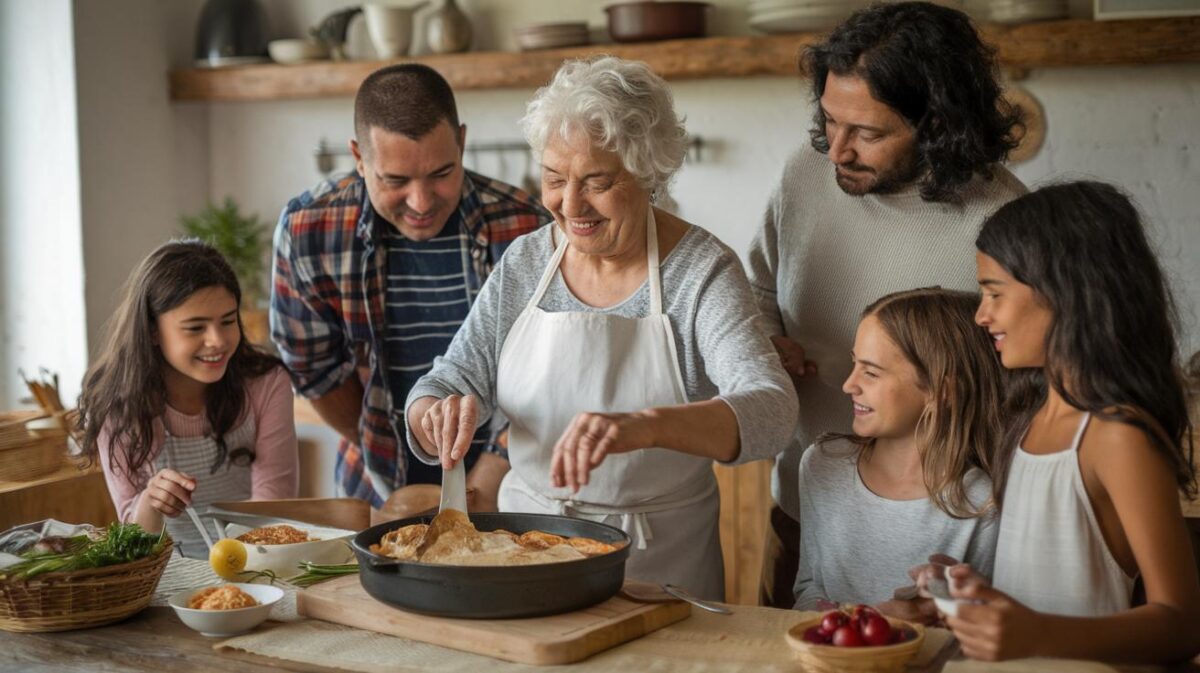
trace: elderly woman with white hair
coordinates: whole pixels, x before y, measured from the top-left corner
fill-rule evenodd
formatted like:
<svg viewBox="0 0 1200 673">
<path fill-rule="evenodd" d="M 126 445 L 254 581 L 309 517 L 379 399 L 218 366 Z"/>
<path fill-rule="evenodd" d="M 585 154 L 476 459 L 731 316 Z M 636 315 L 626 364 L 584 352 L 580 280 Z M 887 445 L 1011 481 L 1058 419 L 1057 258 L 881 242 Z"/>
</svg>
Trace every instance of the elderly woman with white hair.
<svg viewBox="0 0 1200 673">
<path fill-rule="evenodd" d="M 797 412 L 797 397 L 774 349 L 756 325 L 757 315 L 750 287 L 735 253 L 708 232 L 652 205 L 684 160 L 688 140 L 666 83 L 641 63 L 607 57 L 563 64 L 550 85 L 537 91 L 522 122 L 528 141 L 541 158 L 543 201 L 556 223 L 514 241 L 490 277 L 444 357 L 412 388 L 406 407 L 410 444 L 419 459 L 451 469 L 465 454 L 477 423 L 498 409 L 510 421 L 509 450 L 511 469 L 502 482 L 498 503 L 502 511 L 564 514 L 620 526 L 635 540 L 626 574 L 636 580 L 679 585 L 701 597 L 722 600 L 725 586 L 718 528 L 719 500 L 712 461 L 733 464 L 772 457 L 788 442 Z"/>
</svg>

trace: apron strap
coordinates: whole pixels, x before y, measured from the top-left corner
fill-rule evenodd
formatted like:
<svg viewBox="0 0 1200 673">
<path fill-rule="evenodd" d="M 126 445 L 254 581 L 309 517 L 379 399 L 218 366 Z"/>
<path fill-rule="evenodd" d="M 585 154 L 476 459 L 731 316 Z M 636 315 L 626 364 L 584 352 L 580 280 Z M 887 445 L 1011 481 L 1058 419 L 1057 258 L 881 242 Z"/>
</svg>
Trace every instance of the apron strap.
<svg viewBox="0 0 1200 673">
<path fill-rule="evenodd" d="M 176 470 L 176 457 L 174 449 L 173 434 L 167 429 L 165 419 L 162 424 L 164 436 L 163 449 L 166 455 L 167 465 L 167 469 Z"/>
<path fill-rule="evenodd" d="M 650 307 L 650 315 L 661 315 L 663 312 L 659 252 L 656 223 L 652 205 L 648 208 L 646 228 L 648 272 Z M 565 234 L 560 242 L 556 244 L 554 254 L 544 271 L 535 290 L 528 303 L 525 310 L 535 309 L 540 302 L 559 267 L 569 244 Z M 558 230 L 551 228 L 552 243 Z"/>
<path fill-rule="evenodd" d="M 554 254 L 544 271 L 538 285 L 528 303 L 525 310 L 531 310 L 537 307 L 557 271 L 569 243 L 565 234 L 556 246 Z M 554 241 L 557 223 L 551 223 L 551 241 Z"/>
<path fill-rule="evenodd" d="M 648 275 L 650 299 L 650 315 L 659 315 L 663 314 L 659 251 L 656 223 L 652 204 L 647 211 L 647 249 Z"/>
</svg>

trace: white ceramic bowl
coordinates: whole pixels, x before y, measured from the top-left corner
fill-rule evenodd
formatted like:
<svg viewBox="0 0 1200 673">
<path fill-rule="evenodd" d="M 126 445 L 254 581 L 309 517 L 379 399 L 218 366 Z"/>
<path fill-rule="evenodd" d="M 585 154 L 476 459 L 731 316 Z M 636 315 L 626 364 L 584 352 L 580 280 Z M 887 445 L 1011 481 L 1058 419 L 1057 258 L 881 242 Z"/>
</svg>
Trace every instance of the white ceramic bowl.
<svg viewBox="0 0 1200 673">
<path fill-rule="evenodd" d="M 277 577 L 285 579 L 302 573 L 298 566 L 301 561 L 325 564 L 351 563 L 355 557 L 347 541 L 356 534 L 352 531 L 299 524 L 287 524 L 305 532 L 315 540 L 290 544 L 268 545 L 245 544 L 247 551 L 246 571 L 258 571 L 271 570 Z M 225 526 L 226 537 L 236 538 L 253 528 L 231 523 Z"/>
<path fill-rule="evenodd" d="M 329 52 L 326 46 L 318 41 L 307 39 L 280 39 L 268 42 L 268 53 L 273 61 L 283 64 L 292 64 L 325 59 L 329 59 Z"/>
<path fill-rule="evenodd" d="M 202 587 L 181 591 L 171 596 L 168 602 L 184 624 L 206 636 L 231 636 L 249 631 L 267 619 L 273 605 L 283 597 L 284 593 L 282 589 L 273 586 L 238 583 L 231 583 L 258 601 L 259 605 L 244 608 L 228 610 L 209 610 L 193 609 L 186 607 L 189 600 L 195 593 L 209 587 Z"/>
</svg>

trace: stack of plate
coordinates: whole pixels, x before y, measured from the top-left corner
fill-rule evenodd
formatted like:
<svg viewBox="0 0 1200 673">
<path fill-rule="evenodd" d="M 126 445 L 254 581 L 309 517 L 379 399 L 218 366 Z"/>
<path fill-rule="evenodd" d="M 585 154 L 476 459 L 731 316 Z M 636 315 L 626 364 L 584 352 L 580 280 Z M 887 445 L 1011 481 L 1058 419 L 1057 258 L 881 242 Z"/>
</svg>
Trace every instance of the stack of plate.
<svg viewBox="0 0 1200 673">
<path fill-rule="evenodd" d="M 1000 23 L 1012 23 L 1061 18 L 1068 15 L 1067 0 L 986 0 L 982 7 L 985 20 Z"/>
<path fill-rule="evenodd" d="M 870 4 L 870 0 L 749 0 L 749 24 L 755 29 L 770 33 L 808 32 L 829 30 L 840 23 L 855 11 Z"/>
<path fill-rule="evenodd" d="M 517 28 L 514 32 L 518 46 L 524 51 L 543 49 L 560 48 L 585 45 L 589 44 L 589 35 L 587 22 L 572 22 L 566 23 L 538 24 Z"/>
</svg>

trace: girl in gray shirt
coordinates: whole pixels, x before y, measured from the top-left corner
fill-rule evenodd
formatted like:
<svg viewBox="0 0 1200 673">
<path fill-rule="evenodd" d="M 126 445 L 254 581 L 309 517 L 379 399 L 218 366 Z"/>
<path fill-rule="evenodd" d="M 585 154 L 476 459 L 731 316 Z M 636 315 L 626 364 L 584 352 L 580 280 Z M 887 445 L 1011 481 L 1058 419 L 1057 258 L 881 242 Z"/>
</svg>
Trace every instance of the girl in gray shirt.
<svg viewBox="0 0 1200 673">
<path fill-rule="evenodd" d="M 963 292 L 926 288 L 889 294 L 864 310 L 851 355 L 854 368 L 842 387 L 854 409 L 853 434 L 826 436 L 806 451 L 798 471 L 801 533 L 799 568 L 795 583 L 796 609 L 817 609 L 819 600 L 873 604 L 894 617 L 923 620 L 932 611 L 918 599 L 894 600 L 895 588 L 910 584 L 907 571 L 935 552 L 957 554 L 987 575 L 991 571 L 997 531 L 989 469 L 998 436 L 1003 374 L 988 334 L 973 323 L 976 296 Z"/>
</svg>

